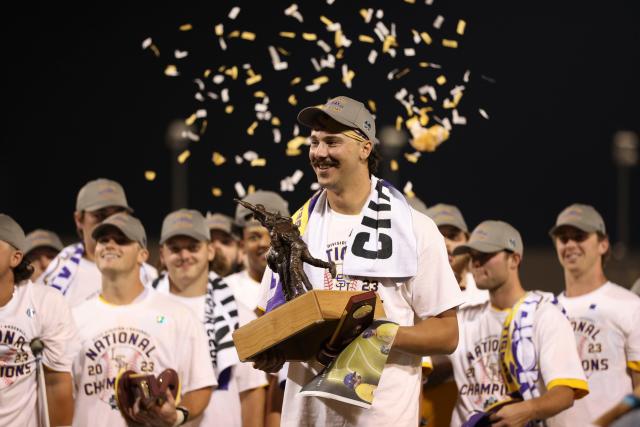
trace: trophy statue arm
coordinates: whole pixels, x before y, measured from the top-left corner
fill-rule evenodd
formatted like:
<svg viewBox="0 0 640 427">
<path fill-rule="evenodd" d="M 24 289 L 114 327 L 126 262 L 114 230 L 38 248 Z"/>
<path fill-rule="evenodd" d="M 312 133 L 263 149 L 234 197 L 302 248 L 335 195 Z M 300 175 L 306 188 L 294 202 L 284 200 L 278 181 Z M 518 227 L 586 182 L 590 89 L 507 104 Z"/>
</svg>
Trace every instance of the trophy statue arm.
<svg viewBox="0 0 640 427">
<path fill-rule="evenodd" d="M 335 263 L 331 261 L 326 261 L 313 257 L 310 253 L 307 246 L 303 244 L 300 244 L 295 246 L 301 246 L 300 252 L 301 254 L 301 259 L 305 262 L 313 266 L 320 268 L 324 268 L 329 269 L 331 274 L 334 279 L 337 273 Z"/>
</svg>

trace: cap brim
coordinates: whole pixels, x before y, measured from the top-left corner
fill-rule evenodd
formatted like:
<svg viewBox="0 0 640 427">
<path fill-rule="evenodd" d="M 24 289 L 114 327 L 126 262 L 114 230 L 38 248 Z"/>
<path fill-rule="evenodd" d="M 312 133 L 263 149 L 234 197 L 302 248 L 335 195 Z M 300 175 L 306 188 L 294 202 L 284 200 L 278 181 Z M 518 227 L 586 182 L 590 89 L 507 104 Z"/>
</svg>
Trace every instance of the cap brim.
<svg viewBox="0 0 640 427">
<path fill-rule="evenodd" d="M 136 240 L 131 238 L 131 236 L 127 235 L 127 233 L 119 227 L 117 225 L 109 223 L 102 223 L 95 227 L 91 235 L 91 237 L 95 240 L 97 240 L 100 235 L 106 230 L 111 227 L 116 229 L 121 232 L 124 236 L 128 238 L 129 240 L 136 241 Z"/>
<path fill-rule="evenodd" d="M 131 214 L 134 213 L 134 209 L 128 206 L 119 204 L 107 203 L 101 203 L 94 205 L 88 206 L 83 209 L 82 210 L 90 212 L 99 210 L 104 208 L 111 207 L 117 207 L 125 209 L 125 210 Z"/>
<path fill-rule="evenodd" d="M 194 239 L 198 241 L 205 241 L 209 242 L 211 239 L 210 234 L 205 236 L 195 231 L 191 230 L 182 230 L 170 233 L 166 235 L 161 236 L 160 242 L 158 243 L 163 244 L 170 239 L 174 237 L 180 236 L 189 237 Z"/>
<path fill-rule="evenodd" d="M 508 249 L 501 246 L 486 242 L 481 242 L 477 241 L 475 242 L 470 242 L 466 244 L 461 245 L 454 249 L 453 255 L 459 255 L 468 253 L 473 250 L 484 253 L 493 253 Z"/>
<path fill-rule="evenodd" d="M 596 227 L 586 224 L 578 222 L 566 222 L 564 223 L 557 224 L 549 230 L 549 235 L 553 237 L 557 231 L 559 229 L 563 227 L 573 227 L 587 233 L 591 233 L 599 231 Z"/>
<path fill-rule="evenodd" d="M 299 123 L 307 127 L 312 129 L 317 126 L 317 117 L 322 114 L 329 116 L 331 118 L 338 123 L 353 129 L 359 129 L 357 125 L 354 123 L 344 119 L 338 116 L 333 112 L 329 110 L 325 110 L 319 107 L 306 107 L 298 113 L 297 119 Z M 378 139 L 374 137 L 370 142 L 378 143 Z"/>
</svg>

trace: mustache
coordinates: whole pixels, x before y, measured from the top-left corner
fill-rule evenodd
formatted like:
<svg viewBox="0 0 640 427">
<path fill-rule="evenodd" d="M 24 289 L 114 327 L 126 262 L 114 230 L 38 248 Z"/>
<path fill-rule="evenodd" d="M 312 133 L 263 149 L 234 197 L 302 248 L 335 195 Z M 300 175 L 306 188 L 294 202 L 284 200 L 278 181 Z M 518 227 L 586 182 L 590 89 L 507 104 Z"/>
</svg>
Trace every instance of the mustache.
<svg viewBox="0 0 640 427">
<path fill-rule="evenodd" d="M 317 167 L 330 167 L 337 166 L 340 164 L 337 160 L 329 158 L 324 158 L 322 159 L 315 159 L 311 160 L 311 162 L 312 166 Z"/>
</svg>

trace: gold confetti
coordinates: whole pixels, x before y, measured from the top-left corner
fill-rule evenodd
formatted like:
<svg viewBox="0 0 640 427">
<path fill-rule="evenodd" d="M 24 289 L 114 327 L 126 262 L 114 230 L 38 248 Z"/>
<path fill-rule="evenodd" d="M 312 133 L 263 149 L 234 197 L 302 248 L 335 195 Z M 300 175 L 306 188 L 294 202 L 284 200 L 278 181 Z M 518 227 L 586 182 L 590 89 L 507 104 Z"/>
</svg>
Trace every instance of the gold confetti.
<svg viewBox="0 0 640 427">
<path fill-rule="evenodd" d="M 303 33 L 302 35 L 303 39 L 309 41 L 313 41 L 317 40 L 317 35 L 314 33 Z"/>
<path fill-rule="evenodd" d="M 427 112 L 434 110 L 433 109 L 429 107 L 429 108 L 424 107 L 426 108 L 422 108 L 419 110 L 420 114 L 420 124 L 421 126 L 425 126 L 427 125 L 429 121 L 429 117 L 427 114 Z"/>
<path fill-rule="evenodd" d="M 249 127 L 247 130 L 247 134 L 251 136 L 253 136 L 258 125 L 258 122 L 256 121 L 254 121 Z"/>
<path fill-rule="evenodd" d="M 296 155 L 300 154 L 300 147 L 306 143 L 306 138 L 301 136 L 297 136 L 290 140 L 287 144 L 287 155 Z M 293 152 L 297 150 L 299 154 L 289 154 L 289 152 Z"/>
<path fill-rule="evenodd" d="M 432 43 L 432 40 L 430 36 L 427 32 L 421 32 L 420 35 L 425 44 L 429 44 L 428 45 Z"/>
<path fill-rule="evenodd" d="M 238 75 L 238 67 L 234 65 L 233 67 L 228 69 L 224 71 L 225 74 L 231 77 L 232 77 L 233 80 L 236 80 Z"/>
<path fill-rule="evenodd" d="M 200 132 L 201 136 L 202 135 L 204 134 L 206 130 L 208 125 L 208 121 L 205 119 L 204 121 L 203 119 L 202 126 Z"/>
<path fill-rule="evenodd" d="M 335 44 L 337 48 L 341 48 L 343 45 L 343 34 L 341 30 L 339 30 L 335 32 L 334 39 L 334 44 Z"/>
<path fill-rule="evenodd" d="M 340 48 L 336 54 L 336 59 L 343 59 L 344 53 L 344 49 Z"/>
<path fill-rule="evenodd" d="M 148 181 L 154 181 L 156 177 L 156 172 L 152 170 L 148 170 L 144 172 L 145 179 Z"/>
<path fill-rule="evenodd" d="M 370 36 L 361 34 L 358 38 L 360 42 L 367 43 L 374 43 L 375 40 Z"/>
<path fill-rule="evenodd" d="M 448 109 L 456 108 L 461 99 L 463 95 L 463 91 L 458 91 L 460 92 L 456 92 L 454 96 L 452 101 L 448 99 L 445 99 L 443 103 L 443 108 Z"/>
<path fill-rule="evenodd" d="M 301 78 L 299 77 L 295 77 L 295 78 L 291 80 L 290 84 L 293 86 L 301 82 Z"/>
<path fill-rule="evenodd" d="M 189 31 L 193 29 L 193 26 L 191 24 L 187 23 L 180 26 L 179 29 L 181 31 Z"/>
<path fill-rule="evenodd" d="M 251 166 L 254 167 L 262 167 L 266 166 L 266 159 L 264 158 L 258 158 L 251 161 Z"/>
<path fill-rule="evenodd" d="M 426 103 L 428 102 L 428 100 L 427 96 L 423 95 L 422 94 L 419 98 L 421 102 Z"/>
<path fill-rule="evenodd" d="M 452 48 L 456 48 L 458 47 L 458 43 L 456 40 L 444 39 L 442 41 L 442 45 L 445 47 Z"/>
<path fill-rule="evenodd" d="M 291 39 L 295 38 L 296 34 L 295 32 L 284 32 L 284 31 L 279 33 L 280 36 L 286 38 L 291 38 Z"/>
<path fill-rule="evenodd" d="M 281 47 L 277 47 L 278 52 L 282 54 L 283 55 L 288 56 L 291 54 L 288 51 Z"/>
<path fill-rule="evenodd" d="M 238 30 L 236 30 L 229 33 L 228 38 L 235 38 L 239 37 L 240 33 L 240 31 Z"/>
<path fill-rule="evenodd" d="M 222 190 L 218 187 L 212 187 L 211 192 L 214 197 L 218 197 L 222 196 Z"/>
<path fill-rule="evenodd" d="M 225 108 L 225 113 L 229 114 L 233 113 L 234 109 L 234 106 L 232 105 L 227 105 Z"/>
<path fill-rule="evenodd" d="M 429 63 L 427 62 L 420 62 L 419 65 L 421 68 L 425 68 L 429 67 Z"/>
<path fill-rule="evenodd" d="M 312 80 L 313 84 L 320 85 L 327 83 L 329 80 L 330 79 L 326 76 L 320 76 Z"/>
<path fill-rule="evenodd" d="M 177 159 L 178 163 L 183 164 L 184 164 L 186 160 L 190 157 L 191 153 L 189 149 L 185 150 L 180 154 L 179 155 Z"/>
<path fill-rule="evenodd" d="M 418 156 L 412 153 L 404 153 L 406 160 L 414 164 L 418 162 Z"/>
<path fill-rule="evenodd" d="M 449 131 L 439 124 L 435 124 L 427 129 L 419 135 L 411 140 L 411 145 L 417 150 L 421 152 L 432 152 L 443 142 L 449 138 Z"/>
<path fill-rule="evenodd" d="M 164 74 L 167 76 L 174 77 L 179 75 L 179 73 L 175 65 L 167 65 L 164 71 Z"/>
<path fill-rule="evenodd" d="M 402 130 L 403 118 L 401 116 L 397 116 L 396 121 L 396 130 L 400 131 Z"/>
<path fill-rule="evenodd" d="M 458 21 L 456 30 L 457 34 L 462 35 L 464 34 L 466 26 L 466 22 L 462 19 Z"/>
<path fill-rule="evenodd" d="M 253 96 L 257 98 L 264 98 L 266 95 L 266 93 L 262 91 L 258 91 L 254 92 Z"/>
<path fill-rule="evenodd" d="M 203 75 L 204 75 L 205 78 L 208 78 L 211 73 L 211 70 L 210 69 L 206 69 Z"/>
<path fill-rule="evenodd" d="M 241 38 L 245 40 L 252 41 L 254 41 L 256 37 L 256 34 L 252 32 L 244 31 L 241 34 Z"/>
<path fill-rule="evenodd" d="M 280 126 L 281 124 L 281 123 L 280 119 L 276 116 L 273 116 L 271 120 L 271 124 L 274 126 Z"/>
<path fill-rule="evenodd" d="M 390 168 L 392 172 L 398 171 L 399 167 L 397 160 L 393 159 L 392 159 L 390 163 Z"/>
<path fill-rule="evenodd" d="M 186 125 L 189 126 L 193 125 L 197 117 L 195 113 L 194 113 L 186 119 L 185 122 Z"/>
<path fill-rule="evenodd" d="M 212 162 L 213 162 L 215 166 L 220 166 L 226 162 L 226 158 L 221 154 L 218 152 L 213 152 L 212 158 Z"/>
<path fill-rule="evenodd" d="M 246 80 L 246 84 L 250 86 L 259 82 L 262 80 L 262 76 L 259 74 L 257 74 L 251 77 Z"/>
<path fill-rule="evenodd" d="M 224 34 L 224 29 L 223 24 L 218 24 L 214 27 L 215 35 L 220 37 L 221 36 Z"/>
<path fill-rule="evenodd" d="M 410 68 L 404 68 L 404 69 L 397 73 L 394 77 L 395 79 L 399 79 L 403 77 L 410 72 Z"/>
<path fill-rule="evenodd" d="M 285 153 L 287 156 L 291 156 L 291 157 L 300 155 L 302 153 L 300 149 L 295 149 L 287 148 Z"/>
<path fill-rule="evenodd" d="M 351 70 L 347 70 L 349 71 L 343 76 L 342 81 L 343 83 L 349 87 L 352 81 L 355 76 L 355 71 Z"/>
<path fill-rule="evenodd" d="M 369 16 L 369 14 L 368 10 L 363 8 L 359 10 L 359 14 L 361 15 L 363 19 L 367 20 Z"/>
<path fill-rule="evenodd" d="M 334 23 L 333 22 L 324 16 L 320 16 L 319 20 L 320 19 L 326 26 L 330 26 Z"/>
<path fill-rule="evenodd" d="M 382 48 L 383 53 L 387 53 L 392 47 L 397 46 L 396 39 L 393 35 L 387 35 L 383 43 L 383 50 Z"/>
<path fill-rule="evenodd" d="M 293 94 L 289 96 L 288 99 L 289 104 L 293 106 L 296 106 L 298 102 L 296 98 L 295 94 Z"/>
<path fill-rule="evenodd" d="M 405 2 L 411 4 L 415 4 L 415 0 L 404 0 Z"/>
<path fill-rule="evenodd" d="M 440 75 L 436 80 L 436 82 L 440 85 L 444 85 L 446 82 L 447 81 L 445 76 L 444 75 Z"/>
<path fill-rule="evenodd" d="M 376 105 L 375 101 L 371 100 L 368 100 L 368 104 L 369 108 L 373 114 L 374 113 L 376 112 Z"/>
<path fill-rule="evenodd" d="M 152 44 L 150 47 L 150 48 L 156 57 L 158 57 L 160 56 L 160 52 L 156 45 Z"/>
<path fill-rule="evenodd" d="M 247 194 L 251 194 L 255 192 L 256 190 L 254 185 L 252 184 L 248 186 L 247 190 Z"/>
</svg>

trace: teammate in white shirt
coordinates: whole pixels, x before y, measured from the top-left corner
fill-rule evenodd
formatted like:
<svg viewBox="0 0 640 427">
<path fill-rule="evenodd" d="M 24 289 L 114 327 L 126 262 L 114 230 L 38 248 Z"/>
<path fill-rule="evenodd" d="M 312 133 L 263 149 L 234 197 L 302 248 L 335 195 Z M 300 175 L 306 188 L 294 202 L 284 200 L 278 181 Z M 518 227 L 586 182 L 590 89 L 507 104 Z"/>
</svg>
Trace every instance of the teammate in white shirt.
<svg viewBox="0 0 640 427">
<path fill-rule="evenodd" d="M 429 208 L 424 213 L 433 220 L 444 238 L 449 262 L 466 301 L 460 308 L 467 304 L 481 303 L 489 300 L 489 291 L 478 289 L 469 268 L 469 254 L 454 255 L 453 253 L 456 248 L 469 240 L 469 231 L 465 219 L 457 206 L 439 203 Z M 423 375 L 427 381 L 423 390 L 427 407 L 433 409 L 433 413 L 425 415 L 427 420 L 450 420 L 452 411 L 457 397 L 457 389 L 454 382 L 452 364 L 447 356 L 436 356 L 423 358 Z"/>
<path fill-rule="evenodd" d="M 202 215 L 198 211 L 182 209 L 169 214 L 163 221 L 160 243 L 160 256 L 167 269 L 168 275 L 161 278 L 157 289 L 163 289 L 175 300 L 187 305 L 205 326 L 212 364 L 218 377 L 219 387 L 214 391 L 210 402 L 201 419 L 196 421 L 200 426 L 222 425 L 232 427 L 262 426 L 264 421 L 266 376 L 264 372 L 254 369 L 250 363 L 239 362 L 230 334 L 238 327 L 239 320 L 247 321 L 254 314 L 246 308 L 235 303 L 231 289 L 219 278 L 211 280 L 209 276 L 209 264 L 215 255 L 215 249 L 210 240 L 209 230 Z M 231 373 L 224 373 L 227 368 Z"/>
<path fill-rule="evenodd" d="M 640 385 L 640 297 L 626 289 L 607 280 L 602 267 L 609 253 L 609 243 L 604 222 L 600 214 L 591 205 L 573 204 L 560 213 L 554 226 L 550 231 L 557 253 L 558 259 L 564 270 L 565 291 L 559 295 L 559 300 L 565 308 L 573 326 L 576 341 L 583 368 L 589 383 L 590 395 L 576 403 L 574 407 L 562 414 L 568 425 L 588 425 L 632 391 L 633 387 Z"/>
<path fill-rule="evenodd" d="M 238 204 L 234 220 L 234 226 L 238 229 L 238 233 L 241 237 L 240 244 L 245 257 L 245 269 L 228 277 L 224 280 L 232 289 L 239 307 L 247 307 L 250 316 L 240 320 L 241 326 L 257 318 L 261 311 L 258 307 L 261 292 L 260 283 L 266 268 L 266 255 L 270 247 L 271 241 L 268 230 L 252 217 L 252 213 L 246 208 Z M 287 365 L 284 365 L 279 375 L 270 375 L 267 392 L 266 415 L 265 423 L 267 427 L 280 425 L 283 395 L 282 387 L 286 378 Z M 290 216 L 288 204 L 281 196 L 274 192 L 259 190 L 247 196 L 242 200 L 255 205 L 260 203 L 269 211 L 278 213 L 285 216 Z"/>
<path fill-rule="evenodd" d="M 31 232 L 26 235 L 27 245 L 24 256 L 34 269 L 34 272 L 30 279 L 35 282 L 47 268 L 51 262 L 59 253 L 64 247 L 60 239 L 57 234 L 48 230 L 38 229 Z"/>
<path fill-rule="evenodd" d="M 490 417 L 499 426 L 521 426 L 536 420 L 544 420 L 551 425 L 558 425 L 552 417 L 571 406 L 575 400 L 589 392 L 572 337 L 571 324 L 553 302 L 553 294 L 545 295 L 536 291 L 527 293 L 522 287 L 519 276 L 519 269 L 523 254 L 523 244 L 519 231 L 503 221 L 485 221 L 474 229 L 468 242 L 454 249 L 454 255 L 469 254 L 471 259 L 471 271 L 479 288 L 489 290 L 490 300 L 484 303 L 468 304 L 459 310 L 460 340 L 457 350 L 450 356 L 459 393 L 458 399 L 451 422 L 452 427 L 460 426 L 476 411 L 484 412 L 494 404 L 509 399 L 506 379 L 501 371 L 501 365 L 509 362 L 500 355 L 500 348 L 510 347 L 507 341 L 501 343 L 504 325 L 513 325 L 515 316 L 529 297 L 540 297 L 534 309 L 525 316 L 532 320 L 532 329 L 520 333 L 520 339 L 525 340 L 525 351 L 516 356 L 529 357 L 526 363 L 536 374 L 529 378 L 529 390 L 537 390 L 532 396 L 520 394 L 524 401 L 504 406 Z"/>
<path fill-rule="evenodd" d="M 210 269 L 216 273 L 219 277 L 226 277 L 243 269 L 243 254 L 239 237 L 234 233 L 233 226 L 233 220 L 226 215 L 219 213 L 207 213 L 205 218 L 207 226 L 210 231 L 211 240 L 215 249 L 215 255 L 214 259 L 211 263 Z"/>
<path fill-rule="evenodd" d="M 157 375 L 169 368 L 176 370 L 181 382 L 181 398 L 178 407 L 170 394 L 162 405 L 155 404 L 141 409 L 137 404 L 132 410 L 133 417 L 144 425 L 176 426 L 201 415 L 209 403 L 212 389 L 217 383 L 208 352 L 206 336 L 200 323 L 187 307 L 143 285 L 139 276 L 139 269 L 148 256 L 145 231 L 139 220 L 129 214 L 121 213 L 109 217 L 94 229 L 92 234 L 97 242 L 95 255 L 96 263 L 102 275 L 102 285 L 100 295 L 82 303 L 73 309 L 73 315 L 79 330 L 79 351 L 74 361 L 73 369 L 76 394 L 73 426 L 126 426 L 126 421 L 119 411 L 115 398 L 114 386 L 117 375 L 123 370 L 132 370 L 139 373 Z"/>
<path fill-rule="evenodd" d="M 33 270 L 23 256 L 27 244 L 23 230 L 12 218 L 0 213 L 0 425 L 10 427 L 35 427 L 44 424 L 44 420 L 39 419 L 40 396 L 47 395 L 49 414 L 49 421 L 52 426 L 70 425 L 73 415 L 73 403 L 71 370 L 72 354 L 69 346 L 76 332 L 68 306 L 60 294 L 54 290 L 35 285 L 29 279 Z M 29 345 L 35 339 L 40 339 L 44 345 L 42 356 L 46 393 L 38 390 L 35 357 Z"/>
<path fill-rule="evenodd" d="M 116 213 L 125 212 L 132 213 L 133 211 L 128 205 L 125 193 L 120 183 L 106 179 L 100 178 L 85 184 L 78 193 L 76 203 L 76 209 L 73 215 L 77 231 L 81 241 L 63 249 L 49 265 L 45 272 L 38 278 L 37 282 L 56 288 L 63 293 L 70 307 L 74 307 L 80 303 L 100 293 L 101 275 L 95 263 L 95 254 L 96 243 L 92 236 L 93 229 L 105 219 Z M 143 284 L 148 285 L 157 277 L 157 271 L 151 266 L 145 263 L 141 266 L 139 274 Z"/>
<path fill-rule="evenodd" d="M 334 279 L 327 269 L 321 274 L 322 280 L 311 280 L 314 288 L 340 290 L 375 290 L 380 294 L 387 317 L 400 325 L 371 407 L 367 409 L 328 399 L 302 396 L 297 392 L 317 374 L 319 366 L 315 363 L 290 362 L 282 416 L 282 426 L 337 425 L 341 426 L 372 425 L 414 426 L 418 424 L 418 412 L 420 381 L 420 360 L 423 355 L 451 353 L 459 341 L 455 308 L 463 302 L 459 287 L 448 263 L 443 239 L 432 220 L 410 207 L 401 193 L 371 175 L 376 172 L 379 155 L 373 148 L 376 143 L 374 118 L 361 102 L 342 96 L 333 99 L 323 106 L 306 108 L 298 116 L 299 122 L 312 128 L 309 157 L 319 183 L 323 188 L 293 219 L 304 228 L 301 232 L 313 256 L 335 262 L 338 274 Z M 385 273 L 370 277 L 352 277 L 344 273 L 361 261 L 354 261 L 353 266 L 344 264 L 347 253 L 362 260 L 367 256 L 376 272 L 383 265 L 391 264 L 395 271 L 404 272 L 412 265 L 413 273 L 401 278 L 383 277 Z M 364 248 L 363 233 L 352 234 L 360 237 L 357 244 L 349 245 L 351 231 L 365 224 L 386 228 L 372 235 L 385 243 L 376 251 L 376 242 L 369 242 Z M 267 371 L 277 370 L 282 364 L 283 356 L 269 351 L 255 365 Z M 320 227 L 303 226 L 306 211 L 311 219 L 317 210 L 310 205 L 313 200 L 319 212 Z M 363 214 L 364 210 L 392 215 L 392 219 L 379 222 Z M 397 253 L 414 246 L 414 259 L 398 257 Z M 269 288 L 269 268 L 263 280 L 263 289 Z M 367 203 L 373 196 L 378 202 Z M 265 308 L 272 306 L 273 297 Z M 402 216 L 393 218 L 394 212 Z M 326 234 L 320 232 L 324 227 Z"/>
</svg>

